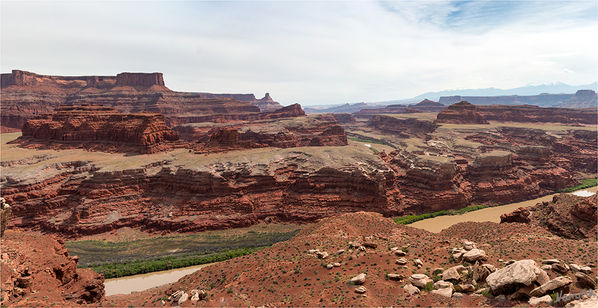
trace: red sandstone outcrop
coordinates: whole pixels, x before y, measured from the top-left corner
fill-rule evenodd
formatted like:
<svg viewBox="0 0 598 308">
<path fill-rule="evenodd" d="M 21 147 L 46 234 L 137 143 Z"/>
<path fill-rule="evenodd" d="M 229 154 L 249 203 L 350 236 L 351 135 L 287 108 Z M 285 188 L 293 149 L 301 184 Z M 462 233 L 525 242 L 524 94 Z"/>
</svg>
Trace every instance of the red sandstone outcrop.
<svg viewBox="0 0 598 308">
<path fill-rule="evenodd" d="M 568 194 L 561 194 L 553 197 L 553 201 L 539 203 L 534 206 L 525 208 L 520 208 L 511 213 L 501 215 L 501 223 L 507 223 L 512 222 L 532 224 L 546 229 L 552 233 L 562 237 L 573 239 L 582 239 L 587 238 L 595 242 L 598 230 L 597 228 L 598 198 L 596 194 L 590 197 L 581 197 Z"/>
<path fill-rule="evenodd" d="M 31 147 L 36 145 L 60 148 L 77 148 L 82 147 L 90 149 L 108 149 L 116 151 L 136 151 L 142 153 L 151 153 L 168 149 L 167 142 L 178 140 L 178 135 L 167 126 L 162 115 L 146 113 L 138 114 L 122 114 L 111 108 L 97 105 L 89 106 L 68 106 L 58 107 L 54 114 L 37 117 L 27 121 L 23 127 L 23 136 L 16 141 Z"/>
<path fill-rule="evenodd" d="M 220 121 L 260 119 L 262 112 L 273 112 L 283 107 L 267 94 L 263 99 L 256 99 L 253 94 L 220 94 L 175 92 L 166 87 L 161 73 L 121 73 L 116 76 L 56 76 L 40 75 L 24 71 L 14 70 L 9 74 L 2 74 L 1 109 L 0 120 L 3 131 L 21 129 L 26 120 L 36 116 L 50 113 L 57 107 L 61 105 L 101 104 L 125 113 L 149 112 L 162 113 L 166 118 L 167 124 L 174 126 L 184 123 L 208 121 Z"/>
<path fill-rule="evenodd" d="M 478 112 L 477 106 L 471 104 L 465 101 L 461 101 L 461 102 L 451 105 L 442 111 L 437 115 L 436 123 L 442 123 L 465 124 L 488 124 L 487 120 Z"/>
<path fill-rule="evenodd" d="M 437 125 L 429 121 L 421 120 L 413 118 L 409 118 L 403 119 L 385 115 L 375 115 L 369 120 L 368 125 L 369 126 L 386 133 L 398 136 L 402 138 L 419 137 L 423 137 L 427 134 L 433 132 L 437 127 Z"/>
<path fill-rule="evenodd" d="M 7 231 L 1 242 L 2 254 L 0 262 L 2 273 L 1 280 L 3 305 L 14 306 L 44 306 L 51 303 L 61 306 L 67 306 L 91 304 L 98 304 L 104 297 L 104 278 L 90 269 L 77 269 L 78 258 L 69 254 L 61 240 L 57 240 L 50 236 L 34 232 Z"/>
<path fill-rule="evenodd" d="M 336 120 L 339 123 L 344 124 L 357 122 L 354 116 L 352 114 L 348 113 L 334 113 L 332 114 L 331 114 Z"/>
<path fill-rule="evenodd" d="M 267 120 L 237 123 L 225 123 L 220 125 L 212 123 L 202 123 L 183 125 L 175 128 L 180 135 L 182 139 L 196 143 L 200 143 L 211 151 L 218 149 L 243 149 L 247 148 L 272 147 L 286 148 L 304 146 L 338 146 L 347 145 L 347 138 L 343 128 L 337 124 L 335 118 L 329 115 L 314 115 L 310 116 L 272 120 Z"/>
</svg>

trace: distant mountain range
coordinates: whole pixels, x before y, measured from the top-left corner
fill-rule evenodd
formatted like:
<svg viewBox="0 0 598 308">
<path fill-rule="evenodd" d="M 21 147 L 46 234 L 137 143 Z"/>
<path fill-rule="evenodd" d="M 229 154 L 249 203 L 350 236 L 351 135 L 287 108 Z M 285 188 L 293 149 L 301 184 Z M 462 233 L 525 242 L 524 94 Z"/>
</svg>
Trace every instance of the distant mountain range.
<svg viewBox="0 0 598 308">
<path fill-rule="evenodd" d="M 580 104 L 566 103 L 565 99 L 572 96 L 579 90 L 598 90 L 598 81 L 590 84 L 573 86 L 563 83 L 558 83 L 519 87 L 510 89 L 487 88 L 481 89 L 471 89 L 447 90 L 432 92 L 427 92 L 412 98 L 374 102 L 349 103 L 340 105 L 310 106 L 304 108 L 306 113 L 352 113 L 363 109 L 380 107 L 390 105 L 401 104 L 405 105 L 417 103 L 425 99 L 429 99 L 435 101 L 439 101 L 444 104 L 450 104 L 456 99 L 465 99 L 472 98 L 474 104 L 484 102 L 492 104 L 493 99 L 490 97 L 500 97 L 496 103 L 517 104 L 528 103 L 543 106 L 580 107 L 590 107 L 595 105 L 584 103 Z M 536 96 L 547 99 L 527 98 L 525 96 Z M 554 95 L 541 95 L 539 94 L 556 94 Z M 504 100 L 507 96 L 512 98 Z M 561 97 L 560 94 L 568 94 Z M 513 102 L 508 103 L 509 100 Z"/>
</svg>

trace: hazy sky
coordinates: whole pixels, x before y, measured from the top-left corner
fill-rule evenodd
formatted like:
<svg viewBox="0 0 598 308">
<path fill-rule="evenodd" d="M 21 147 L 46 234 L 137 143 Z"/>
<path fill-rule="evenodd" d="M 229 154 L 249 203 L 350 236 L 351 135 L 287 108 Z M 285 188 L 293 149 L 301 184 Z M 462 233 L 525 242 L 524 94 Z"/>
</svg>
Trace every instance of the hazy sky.
<svg viewBox="0 0 598 308">
<path fill-rule="evenodd" d="M 492 87 L 506 88 L 554 82 L 584 84 L 597 81 L 598 71 L 598 1 L 341 1 L 232 1 L 228 2 L 180 1 L 77 2 L 61 1 L 1 1 L 1 27 L 0 66 L 3 73 L 17 68 L 44 74 L 67 75 L 113 75 L 123 71 L 146 72 L 163 71 L 166 85 L 174 90 L 222 93 L 253 93 L 261 97 L 266 91 L 283 104 L 298 103 L 305 105 L 400 99 L 435 90 Z"/>
</svg>

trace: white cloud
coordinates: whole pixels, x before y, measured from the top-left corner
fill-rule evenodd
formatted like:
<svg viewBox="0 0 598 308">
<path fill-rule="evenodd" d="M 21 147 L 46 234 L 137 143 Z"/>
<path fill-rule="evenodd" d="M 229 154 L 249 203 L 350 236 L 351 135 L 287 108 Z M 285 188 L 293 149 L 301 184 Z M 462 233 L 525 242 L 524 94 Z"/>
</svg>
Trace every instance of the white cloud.
<svg viewBox="0 0 598 308">
<path fill-rule="evenodd" d="M 306 105 L 406 98 L 428 91 L 452 88 L 511 87 L 560 81 L 573 84 L 592 83 L 598 75 L 598 44 L 594 38 L 598 32 L 595 1 L 544 2 L 468 2 L 428 1 L 378 2 L 134 2 L 119 3 L 29 2 L 3 2 L 1 6 L 1 68 L 3 72 L 18 68 L 46 74 L 80 75 L 85 74 L 113 74 L 123 71 L 163 71 L 168 86 L 175 90 L 262 94 L 267 91 L 284 104 L 298 102 Z"/>
</svg>

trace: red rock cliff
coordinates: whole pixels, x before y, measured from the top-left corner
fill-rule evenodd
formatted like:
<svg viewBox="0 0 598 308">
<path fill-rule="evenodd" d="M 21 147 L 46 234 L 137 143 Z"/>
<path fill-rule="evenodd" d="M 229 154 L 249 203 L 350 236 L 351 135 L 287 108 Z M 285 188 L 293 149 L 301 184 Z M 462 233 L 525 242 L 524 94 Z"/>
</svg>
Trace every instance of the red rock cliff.
<svg viewBox="0 0 598 308">
<path fill-rule="evenodd" d="M 61 147 L 91 147 L 95 145 L 113 147 L 116 151 L 136 149 L 142 153 L 150 153 L 162 150 L 165 142 L 178 140 L 178 135 L 167 126 L 162 115 L 158 114 L 122 114 L 111 108 L 96 105 L 94 106 L 65 106 L 57 108 L 55 113 L 28 120 L 23 127 L 23 134 L 20 140 L 30 145 L 37 143 L 42 144 L 46 143 Z"/>
</svg>

